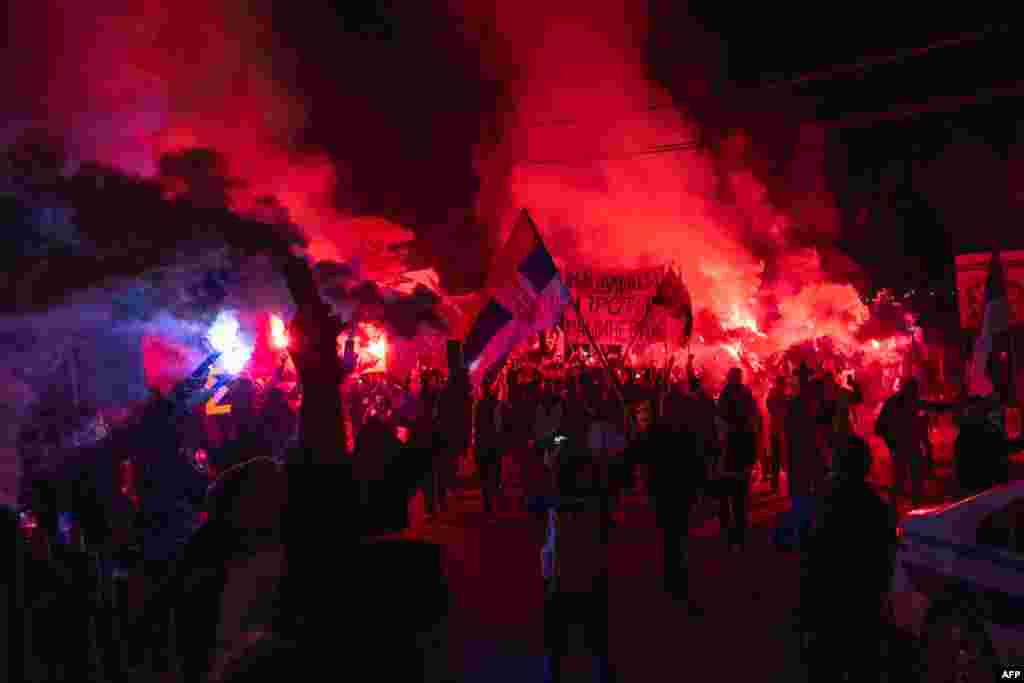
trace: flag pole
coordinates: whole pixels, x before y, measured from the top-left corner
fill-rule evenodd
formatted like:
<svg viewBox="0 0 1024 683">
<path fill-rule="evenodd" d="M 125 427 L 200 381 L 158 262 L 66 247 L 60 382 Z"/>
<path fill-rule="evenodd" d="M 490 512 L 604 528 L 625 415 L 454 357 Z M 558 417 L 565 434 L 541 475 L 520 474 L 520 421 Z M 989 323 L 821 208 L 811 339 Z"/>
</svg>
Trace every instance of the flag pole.
<svg viewBox="0 0 1024 683">
<path fill-rule="evenodd" d="M 653 308 L 652 300 L 648 301 L 644 316 L 636 330 L 632 339 L 626 349 L 625 355 L 627 359 L 632 347 L 644 330 Z M 657 298 L 662 286 L 667 278 L 674 268 L 674 262 L 666 268 L 661 281 L 660 280 L 655 293 L 655 298 Z"/>
<path fill-rule="evenodd" d="M 597 344 L 582 312 L 579 305 L 578 299 L 571 297 L 570 298 L 579 320 L 591 344 L 596 348 L 605 368 L 611 376 L 613 387 L 624 409 L 626 405 L 625 399 L 618 378 L 613 371 L 602 347 Z M 546 249 L 546 246 L 538 229 L 525 207 L 522 212 L 539 243 Z"/>
<path fill-rule="evenodd" d="M 633 346 L 643 331 L 651 312 L 652 306 L 650 302 L 648 302 L 645 313 L 640 323 L 637 327 L 633 337 L 626 348 L 624 355 L 627 359 Z"/>
</svg>

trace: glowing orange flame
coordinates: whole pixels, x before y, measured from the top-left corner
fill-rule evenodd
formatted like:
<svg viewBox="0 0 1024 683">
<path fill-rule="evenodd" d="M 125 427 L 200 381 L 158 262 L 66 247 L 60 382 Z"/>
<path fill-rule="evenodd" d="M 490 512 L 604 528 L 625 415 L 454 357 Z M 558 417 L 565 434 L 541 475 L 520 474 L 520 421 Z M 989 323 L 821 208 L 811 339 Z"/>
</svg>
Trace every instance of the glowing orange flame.
<svg viewBox="0 0 1024 683">
<path fill-rule="evenodd" d="M 760 337 L 767 337 L 760 329 L 755 318 L 749 314 L 743 312 L 738 305 L 734 305 L 731 315 L 725 322 L 724 326 L 728 329 L 745 329 Z"/>
<path fill-rule="evenodd" d="M 271 314 L 270 319 L 270 339 L 272 346 L 276 349 L 284 349 L 288 347 L 289 343 L 289 338 L 284 323 L 278 316 Z"/>
<path fill-rule="evenodd" d="M 355 339 L 355 347 L 357 358 L 357 374 L 372 371 L 382 371 L 387 369 L 387 359 L 389 347 L 384 330 L 371 323 L 358 323 Z M 338 337 L 339 353 L 342 353 L 349 336 L 347 332 Z"/>
<path fill-rule="evenodd" d="M 386 341 L 383 336 L 368 344 L 367 351 L 383 362 L 386 362 L 388 348 Z"/>
</svg>

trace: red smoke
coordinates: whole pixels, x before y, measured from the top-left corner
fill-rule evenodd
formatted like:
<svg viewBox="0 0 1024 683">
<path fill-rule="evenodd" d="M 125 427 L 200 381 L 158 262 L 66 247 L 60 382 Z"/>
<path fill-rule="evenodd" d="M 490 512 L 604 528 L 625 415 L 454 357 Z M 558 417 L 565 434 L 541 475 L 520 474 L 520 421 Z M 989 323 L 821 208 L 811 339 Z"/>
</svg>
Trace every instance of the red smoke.
<svg viewBox="0 0 1024 683">
<path fill-rule="evenodd" d="M 820 139 L 806 135 L 793 151 L 792 198 L 784 208 L 775 204 L 755 172 L 749 142 L 738 132 L 713 153 L 695 145 L 702 133 L 647 74 L 645 3 L 520 0 L 454 3 L 463 36 L 479 49 L 482 71 L 505 86 L 494 129 L 481 134 L 476 163 L 482 185 L 476 207 L 479 225 L 492 227 L 492 247 L 498 248 L 517 210 L 529 208 L 558 259 L 596 267 L 628 268 L 676 262 L 698 308 L 714 318 L 722 333 L 715 339 L 695 340 L 699 363 L 717 369 L 740 362 L 756 370 L 793 346 L 828 337 L 850 357 L 877 351 L 856 334 L 870 313 L 851 283 L 832 281 L 822 264 L 823 250 L 806 246 L 828 244 L 837 232 L 834 206 L 824 189 Z M 50 3 L 47 107 L 73 130 L 81 153 L 148 174 L 161 153 L 192 147 L 213 147 L 225 157 L 228 175 L 242 182 L 231 191 L 231 204 L 242 213 L 254 209 L 260 197 L 273 196 L 309 236 L 314 257 L 347 260 L 358 257 L 368 277 L 384 280 L 402 269 L 400 259 L 386 250 L 387 244 L 413 237 L 410 232 L 383 219 L 354 219 L 345 211 L 347 177 L 360 171 L 297 144 L 310 105 L 287 85 L 295 57 L 276 44 L 273 25 L 263 5 L 235 0 L 171 3 L 166 0 L 108 0 L 97 3 Z M 773 259 L 773 278 L 766 278 L 767 258 Z"/>
<path fill-rule="evenodd" d="M 345 206 L 345 168 L 316 150 L 305 149 L 297 143 L 305 124 L 309 104 L 289 84 L 296 57 L 277 43 L 268 3 L 227 0 L 169 2 L 165 0 L 101 0 L 84 4 L 51 3 L 47 12 L 37 12 L 31 29 L 49 36 L 36 56 L 48 66 L 48 113 L 52 124 L 72 131 L 73 143 L 81 158 L 94 159 L 147 176 L 156 173 L 156 160 L 164 153 L 199 147 L 213 148 L 226 159 L 226 174 L 237 182 L 231 193 L 231 207 L 243 213 L 254 211 L 260 198 L 273 197 L 306 232 L 314 258 L 347 260 L 364 254 L 366 239 L 375 235 L 336 206 Z M 389 237 L 412 239 L 411 232 L 390 224 Z"/>
<path fill-rule="evenodd" d="M 511 95 L 499 123 L 501 133 L 484 140 L 478 154 L 483 186 L 477 206 L 483 224 L 511 225 L 513 213 L 525 207 L 534 215 L 556 258 L 584 267 L 633 268 L 675 262 L 680 268 L 697 308 L 718 332 L 694 335 L 696 361 L 717 375 L 734 363 L 755 371 L 774 368 L 788 349 L 830 338 L 829 347 L 850 366 L 864 367 L 879 359 L 889 369 L 901 360 L 887 345 L 876 348 L 857 334 L 871 313 L 850 281 L 836 282 L 823 266 L 822 253 L 830 256 L 838 225 L 836 210 L 824 184 L 824 138 L 812 129 L 801 131 L 789 171 L 792 195 L 784 210 L 774 202 L 757 174 L 748 139 L 737 131 L 715 150 L 686 144 L 700 142 L 700 132 L 684 112 L 673 107 L 669 94 L 649 78 L 645 51 L 647 27 L 644 4 L 621 0 L 605 3 L 500 2 L 462 4 L 459 9 L 478 41 L 483 60 L 502 72 Z M 664 362 L 664 348 L 652 349 L 640 359 Z M 773 258 L 773 278 L 766 277 L 766 258 Z"/>
</svg>

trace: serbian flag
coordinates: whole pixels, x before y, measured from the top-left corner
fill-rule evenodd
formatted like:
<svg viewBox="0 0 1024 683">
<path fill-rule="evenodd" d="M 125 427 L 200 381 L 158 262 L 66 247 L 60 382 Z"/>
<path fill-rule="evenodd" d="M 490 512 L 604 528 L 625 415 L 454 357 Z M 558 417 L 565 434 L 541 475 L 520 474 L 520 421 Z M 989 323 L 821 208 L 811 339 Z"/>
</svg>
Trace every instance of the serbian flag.
<svg viewBox="0 0 1024 683">
<path fill-rule="evenodd" d="M 999 251 L 994 251 L 991 259 L 985 291 L 985 305 L 981 332 L 975 342 L 970 379 L 970 394 L 978 396 L 987 396 L 993 394 L 997 388 L 1004 390 L 1010 388 L 1004 385 L 1008 377 L 1008 355 L 1004 350 L 1006 334 L 1010 327 L 1010 309 Z"/>
<path fill-rule="evenodd" d="M 502 362 L 517 345 L 534 335 L 555 325 L 561 318 L 563 310 L 570 302 L 570 293 L 563 283 L 553 260 L 525 208 L 519 215 L 509 240 L 496 258 L 487 282 L 489 301 L 477 317 L 465 341 L 464 358 L 472 380 L 478 384 L 489 369 Z"/>
<path fill-rule="evenodd" d="M 693 329 L 693 313 L 692 304 L 689 292 L 682 279 L 674 267 L 669 267 L 655 295 L 651 301 L 651 311 L 654 315 L 665 318 L 667 322 L 668 340 L 678 339 L 684 347 L 689 342 Z"/>
</svg>

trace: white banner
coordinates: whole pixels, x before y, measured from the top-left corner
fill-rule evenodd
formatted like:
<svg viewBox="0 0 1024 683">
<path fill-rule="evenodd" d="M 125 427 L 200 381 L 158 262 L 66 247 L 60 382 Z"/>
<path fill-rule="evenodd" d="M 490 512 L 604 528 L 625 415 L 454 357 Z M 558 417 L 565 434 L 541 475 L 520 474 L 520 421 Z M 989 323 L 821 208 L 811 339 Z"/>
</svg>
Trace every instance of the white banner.
<svg viewBox="0 0 1024 683">
<path fill-rule="evenodd" d="M 565 281 L 597 343 L 604 345 L 619 345 L 625 347 L 637 336 L 635 348 L 648 343 L 664 341 L 666 336 L 664 321 L 655 316 L 645 319 L 645 315 L 665 272 L 665 267 L 629 270 L 611 270 L 577 269 L 570 266 L 563 266 Z M 586 344 L 590 342 L 577 314 L 575 306 L 571 306 L 565 313 L 566 342 L 570 344 Z"/>
</svg>

